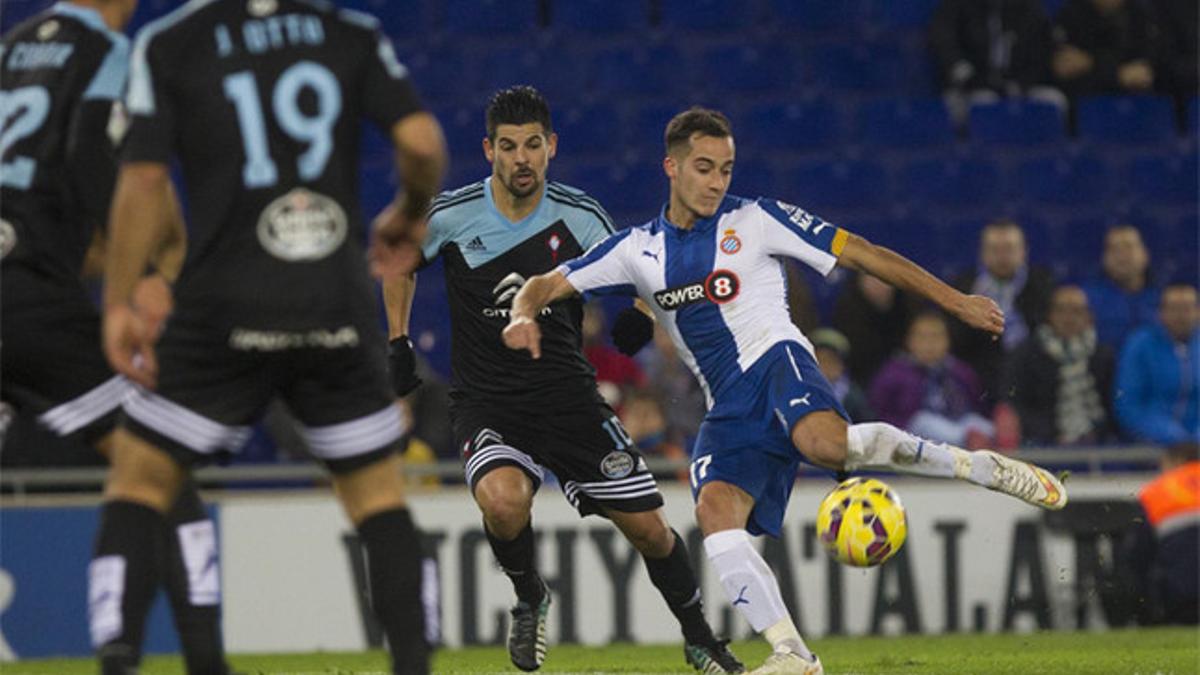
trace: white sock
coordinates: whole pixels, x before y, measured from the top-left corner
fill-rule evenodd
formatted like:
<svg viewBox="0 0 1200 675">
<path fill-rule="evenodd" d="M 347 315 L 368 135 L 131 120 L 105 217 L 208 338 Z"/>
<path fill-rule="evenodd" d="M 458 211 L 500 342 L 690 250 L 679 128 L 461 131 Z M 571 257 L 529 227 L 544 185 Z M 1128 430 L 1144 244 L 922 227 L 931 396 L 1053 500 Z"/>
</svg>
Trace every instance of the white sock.
<svg viewBox="0 0 1200 675">
<path fill-rule="evenodd" d="M 984 486 L 991 486 L 993 469 L 987 462 L 972 462 L 972 453 L 957 447 L 920 438 L 886 423 L 865 423 L 848 426 L 846 470 L 880 470 L 925 476 L 962 479 Z"/>
<path fill-rule="evenodd" d="M 764 633 L 776 651 L 792 651 L 807 659 L 811 659 L 811 654 L 789 616 L 774 574 L 752 544 L 749 534 L 744 530 L 724 530 L 708 536 L 704 541 L 706 553 L 730 600 L 756 632 Z"/>
</svg>

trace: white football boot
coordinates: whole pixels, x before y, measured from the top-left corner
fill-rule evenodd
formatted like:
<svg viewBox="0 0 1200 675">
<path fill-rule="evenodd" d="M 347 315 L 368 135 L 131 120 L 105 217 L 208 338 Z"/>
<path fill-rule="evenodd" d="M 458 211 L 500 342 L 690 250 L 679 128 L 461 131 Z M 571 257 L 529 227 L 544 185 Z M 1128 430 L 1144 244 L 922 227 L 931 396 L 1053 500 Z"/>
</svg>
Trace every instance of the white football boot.
<svg viewBox="0 0 1200 675">
<path fill-rule="evenodd" d="M 747 675 L 824 675 L 824 671 L 819 658 L 813 655 L 814 661 L 809 661 L 794 652 L 786 651 L 775 652 L 759 667 L 752 671 Z"/>
<path fill-rule="evenodd" d="M 1029 463 L 1011 458 L 990 450 L 980 450 L 970 453 L 972 462 L 989 462 L 994 465 L 990 489 L 1010 495 L 1026 502 L 1050 510 L 1058 510 L 1063 508 L 1068 500 L 1066 489 L 1062 483 L 1048 471 Z"/>
</svg>

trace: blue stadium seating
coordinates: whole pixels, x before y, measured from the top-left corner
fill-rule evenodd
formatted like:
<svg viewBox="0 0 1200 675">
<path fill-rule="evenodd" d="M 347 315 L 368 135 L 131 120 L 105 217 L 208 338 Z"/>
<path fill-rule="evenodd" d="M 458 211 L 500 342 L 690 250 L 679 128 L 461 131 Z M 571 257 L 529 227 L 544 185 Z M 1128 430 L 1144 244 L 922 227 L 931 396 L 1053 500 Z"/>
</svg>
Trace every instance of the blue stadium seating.
<svg viewBox="0 0 1200 675">
<path fill-rule="evenodd" d="M 434 113 L 442 125 L 447 142 L 447 146 L 453 161 L 457 162 L 466 157 L 482 157 L 482 148 L 481 143 L 486 134 L 484 109 L 480 106 L 434 108 Z"/>
<path fill-rule="evenodd" d="M 442 0 L 442 26 L 449 35 L 484 37 L 494 37 L 506 35 L 516 35 L 534 30 L 538 27 L 538 10 L 535 0 Z"/>
<path fill-rule="evenodd" d="M 476 71 L 468 65 L 462 49 L 416 50 L 409 51 L 401 44 L 398 56 L 411 70 L 413 79 L 423 98 L 435 105 L 443 105 L 459 101 L 469 93 L 478 95 L 478 87 L 475 77 Z"/>
<path fill-rule="evenodd" d="M 969 113 L 968 127 L 971 138 L 989 144 L 1015 146 L 1030 146 L 1058 142 L 1065 138 L 1063 112 L 1055 106 L 1045 102 L 1020 98 L 1011 98 L 992 103 L 972 104 Z"/>
<path fill-rule="evenodd" d="M 874 146 L 896 148 L 930 148 L 944 146 L 953 142 L 955 138 L 954 128 L 945 105 L 940 98 L 888 98 L 871 101 L 863 105 L 858 114 L 858 127 L 861 140 Z"/>
<path fill-rule="evenodd" d="M 1111 189 L 1109 169 L 1102 162 L 1092 157 L 1052 156 L 1023 161 L 1016 170 L 1016 185 L 1024 199 L 1036 203 L 1051 206 L 1076 207 L 1080 206 L 1101 207 L 1114 201 L 1114 195 Z"/>
<path fill-rule="evenodd" d="M 885 205 L 889 196 L 887 173 L 881 164 L 865 160 L 841 160 L 832 162 L 821 160 L 806 161 L 783 173 L 787 194 L 780 195 L 785 200 L 795 200 L 806 208 L 829 217 L 830 212 L 839 212 L 877 209 Z"/>
<path fill-rule="evenodd" d="M 624 0 L 620 2 L 613 2 L 609 0 L 558 0 L 551 4 L 551 12 L 550 23 L 553 28 L 562 30 L 575 35 L 600 36 L 611 36 L 632 33 L 645 30 L 649 24 L 649 7 L 646 0 Z"/>
<path fill-rule="evenodd" d="M 1195 152 L 1188 152 L 1183 154 L 1175 153 L 1168 155 L 1151 155 L 1139 157 L 1130 162 L 1127 173 L 1127 181 L 1140 203 L 1153 206 L 1164 205 L 1183 205 L 1196 202 L 1198 186 L 1200 186 L 1197 169 L 1197 158 Z"/>
<path fill-rule="evenodd" d="M 1189 102 L 1187 109 L 1187 115 L 1186 128 L 1189 134 L 1193 136 L 1197 135 L 1198 124 L 1200 124 L 1200 98 L 1194 96 Z"/>
<path fill-rule="evenodd" d="M 941 158 L 929 160 L 919 160 L 905 167 L 901 173 L 899 197 L 907 198 L 912 206 L 922 209 L 933 207 L 982 209 L 999 205 L 1003 194 L 1001 170 L 992 162 L 982 159 Z"/>
<path fill-rule="evenodd" d="M 860 29 L 869 12 L 869 0 L 848 0 L 808 2 L 798 2 L 794 0 L 771 0 L 769 8 L 770 14 L 770 23 L 781 26 L 789 31 L 798 31 L 822 37 L 827 37 L 832 34 L 854 32 Z"/>
<path fill-rule="evenodd" d="M 916 31 L 924 31 L 937 6 L 942 0 L 883 0 L 874 4 L 874 18 L 877 25 L 883 28 Z"/>
<path fill-rule="evenodd" d="M 739 159 L 735 163 L 730 193 L 747 198 L 766 197 L 786 199 L 796 190 L 790 181 L 780 181 L 785 185 L 778 185 L 775 171 L 768 162 L 756 158 L 743 161 Z"/>
<path fill-rule="evenodd" d="M 810 100 L 791 104 L 762 104 L 751 107 L 734 121 L 735 136 L 757 152 L 774 150 L 791 151 L 815 151 L 833 148 L 842 138 L 841 115 L 834 107 L 823 101 Z"/>
<path fill-rule="evenodd" d="M 903 75 L 905 61 L 899 46 L 887 43 L 872 44 L 860 43 L 817 45 L 807 50 L 806 57 L 811 78 L 814 83 L 836 91 L 868 92 L 875 94 L 902 90 L 905 83 Z"/>
<path fill-rule="evenodd" d="M 405 40 L 426 34 L 431 28 L 425 0 L 341 0 L 340 6 L 368 13 L 380 19 L 383 32 L 394 39 Z"/>
<path fill-rule="evenodd" d="M 1077 128 L 1081 138 L 1105 143 L 1140 144 L 1168 142 L 1176 136 L 1174 106 L 1169 98 L 1150 96 L 1128 96 L 1124 97 L 1087 97 L 1079 102 L 1077 110 Z"/>
<path fill-rule="evenodd" d="M 635 48 L 621 47 L 601 51 L 593 57 L 588 78 L 593 94 L 602 97 L 673 97 L 683 89 L 685 84 L 680 75 L 687 73 L 679 50 L 669 45 L 655 45 Z"/>
<path fill-rule="evenodd" d="M 468 102 L 477 105 L 486 100 L 494 91 L 515 85 L 530 83 L 530 76 L 541 72 L 543 66 L 537 51 L 524 46 L 506 46 L 490 47 L 469 50 L 468 66 L 474 77 L 476 90 L 473 94 L 481 99 Z"/>
<path fill-rule="evenodd" d="M 576 156 L 585 153 L 592 156 L 617 155 L 621 148 L 621 128 L 616 108 L 610 104 L 596 104 L 589 106 L 562 108 L 557 109 L 554 115 L 553 124 L 559 136 L 559 151 Z"/>
<path fill-rule="evenodd" d="M 704 82 L 710 91 L 722 95 L 730 93 L 737 94 L 749 94 L 769 92 L 783 93 L 800 90 L 796 55 L 779 46 L 762 47 L 735 45 L 716 47 L 705 52 L 701 60 L 704 76 Z"/>
<path fill-rule="evenodd" d="M 641 106 L 635 110 L 625 125 L 625 131 L 624 142 L 627 148 L 632 148 L 640 151 L 651 148 L 655 154 L 661 151 L 665 129 L 668 122 L 683 109 L 678 103 L 661 103 Z M 735 135 L 739 132 L 735 123 Z"/>
<path fill-rule="evenodd" d="M 727 33 L 745 28 L 751 25 L 754 18 L 746 3 L 730 2 L 726 0 L 660 0 L 661 22 L 664 29 L 677 30 Z"/>
</svg>

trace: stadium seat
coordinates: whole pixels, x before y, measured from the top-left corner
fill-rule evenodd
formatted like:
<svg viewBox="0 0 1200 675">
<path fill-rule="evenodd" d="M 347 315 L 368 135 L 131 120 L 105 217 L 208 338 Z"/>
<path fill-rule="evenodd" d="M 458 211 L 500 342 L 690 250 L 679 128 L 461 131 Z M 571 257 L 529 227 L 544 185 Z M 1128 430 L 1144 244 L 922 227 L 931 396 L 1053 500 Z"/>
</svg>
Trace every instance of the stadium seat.
<svg viewBox="0 0 1200 675">
<path fill-rule="evenodd" d="M 427 100 L 443 105 L 459 101 L 472 94 L 478 95 L 474 69 L 468 66 L 463 50 L 459 49 L 413 50 L 410 58 L 409 51 L 401 46 L 398 53 L 400 60 L 412 70 L 413 78 L 422 96 Z"/>
<path fill-rule="evenodd" d="M 1185 127 L 1188 133 L 1193 136 L 1197 136 L 1198 125 L 1200 122 L 1200 98 L 1194 96 L 1189 102 L 1187 109 L 1187 118 Z"/>
<path fill-rule="evenodd" d="M 443 27 L 448 34 L 481 37 L 493 37 L 499 35 L 515 35 L 538 28 L 538 10 L 535 0 L 445 0 L 442 4 Z"/>
<path fill-rule="evenodd" d="M 661 103 L 641 106 L 634 111 L 625 126 L 624 142 L 628 146 L 639 148 L 652 147 L 656 153 L 661 149 L 666 126 L 673 116 L 680 112 L 683 108 L 675 103 Z M 739 132 L 735 125 L 735 135 Z"/>
<path fill-rule="evenodd" d="M 807 51 L 806 60 L 814 83 L 837 91 L 877 93 L 903 90 L 905 84 L 903 76 L 904 68 L 903 54 L 898 46 L 893 44 L 859 44 L 845 43 L 811 47 Z"/>
<path fill-rule="evenodd" d="M 1175 137 L 1175 115 L 1172 101 L 1166 97 L 1144 96 L 1128 96 L 1124 97 L 1090 97 L 1080 100 L 1077 109 L 1077 127 L 1080 138 L 1106 143 L 1137 144 L 1160 143 L 1169 141 Z"/>
<path fill-rule="evenodd" d="M 874 146 L 904 148 L 922 148 L 944 146 L 954 141 L 955 137 L 953 126 L 945 105 L 940 98 L 909 99 L 905 98 L 876 99 L 863 105 L 858 114 L 858 127 L 861 140 Z"/>
<path fill-rule="evenodd" d="M 542 72 L 543 65 L 540 60 L 538 52 L 523 46 L 504 46 L 500 47 L 483 46 L 469 51 L 468 67 L 474 72 L 476 91 L 471 95 L 480 96 L 485 100 L 493 92 L 506 87 L 531 83 L 534 76 Z"/>
<path fill-rule="evenodd" d="M 612 2 L 608 0 L 554 0 L 550 5 L 550 23 L 552 27 L 576 35 L 601 36 L 618 36 L 645 30 L 649 24 L 649 8 L 646 0 L 625 0 L 621 2 Z"/>
<path fill-rule="evenodd" d="M 770 0 L 770 23 L 794 31 L 827 37 L 831 34 L 843 33 L 847 34 L 859 31 L 868 15 L 870 0 L 841 0 L 834 2 L 798 2 L 794 0 Z"/>
<path fill-rule="evenodd" d="M 786 199 L 791 190 L 791 185 L 777 185 L 775 170 L 767 162 L 760 160 L 752 160 L 742 161 L 738 160 L 735 165 L 730 192 L 739 196 L 750 198 L 763 197 L 777 197 Z"/>
<path fill-rule="evenodd" d="M 761 47 L 741 45 L 719 47 L 706 51 L 701 58 L 705 84 L 711 92 L 719 96 L 728 93 L 742 94 L 770 92 L 785 93 L 799 90 L 799 73 L 796 67 L 797 57 L 779 46 Z"/>
<path fill-rule="evenodd" d="M 841 139 L 840 115 L 835 106 L 821 100 L 811 100 L 804 102 L 789 104 L 761 104 L 750 108 L 735 121 L 734 136 L 750 147 L 760 151 L 780 150 L 785 151 L 815 151 L 833 148 Z"/>
<path fill-rule="evenodd" d="M 480 107 L 465 107 L 434 108 L 434 113 L 443 127 L 447 143 L 447 148 L 453 158 L 458 162 L 461 158 L 482 157 L 482 140 L 486 134 L 484 110 Z"/>
<path fill-rule="evenodd" d="M 594 156 L 616 154 L 621 148 L 621 129 L 617 109 L 609 104 L 598 104 L 589 106 L 561 108 L 554 112 L 553 124 L 559 136 L 559 151 L 573 155 L 583 153 Z"/>
<path fill-rule="evenodd" d="M 754 18 L 749 3 L 728 2 L 727 0 L 660 0 L 661 24 L 664 29 L 707 32 L 727 32 L 741 30 L 751 25 Z"/>
<path fill-rule="evenodd" d="M 1097 159 L 1089 157 L 1044 157 L 1023 162 L 1017 167 L 1015 184 L 1019 191 L 1019 197 L 1024 200 L 1050 206 L 1080 206 L 1101 207 L 1112 202 L 1114 197 L 1110 189 L 1109 172 L 1106 166 Z"/>
<path fill-rule="evenodd" d="M 783 172 L 784 192 L 780 197 L 785 200 L 794 200 L 803 206 L 820 214 L 831 211 L 864 210 L 873 210 L 885 205 L 889 194 L 887 174 L 882 165 L 866 160 L 842 160 L 833 162 L 823 161 L 809 161 Z"/>
<path fill-rule="evenodd" d="M 1197 200 L 1197 191 L 1200 181 L 1198 177 L 1196 153 L 1189 152 L 1185 154 L 1159 155 L 1144 156 L 1135 159 L 1128 165 L 1127 176 L 1128 184 L 1134 192 L 1138 203 L 1154 206 L 1180 204 L 1195 204 Z"/>
<path fill-rule="evenodd" d="M 980 159 L 951 159 L 918 160 L 901 170 L 900 195 L 908 199 L 914 208 L 925 209 L 931 206 L 957 208 L 982 208 L 998 205 L 1003 194 L 1000 170 L 993 163 Z"/>
<path fill-rule="evenodd" d="M 607 98 L 619 98 L 632 95 L 649 97 L 658 96 L 670 96 L 681 91 L 685 84 L 679 74 L 685 72 L 683 59 L 678 50 L 668 44 L 634 48 L 623 47 L 605 50 L 596 54 L 591 64 L 591 74 L 589 78 L 594 95 Z"/>
<path fill-rule="evenodd" d="M 941 0 L 886 0 L 873 4 L 873 13 L 874 23 L 880 27 L 892 30 L 898 29 L 908 31 L 925 31 L 934 11 Z"/>
<path fill-rule="evenodd" d="M 430 26 L 425 0 L 342 0 L 341 6 L 373 15 L 380 20 L 383 32 L 394 39 L 404 40 L 427 34 Z"/>
<path fill-rule="evenodd" d="M 1058 107 L 1046 102 L 1020 98 L 1011 98 L 992 103 L 972 104 L 969 113 L 968 127 L 971 138 L 989 144 L 1019 146 L 1029 146 L 1060 141 L 1065 138 L 1064 115 Z"/>
</svg>

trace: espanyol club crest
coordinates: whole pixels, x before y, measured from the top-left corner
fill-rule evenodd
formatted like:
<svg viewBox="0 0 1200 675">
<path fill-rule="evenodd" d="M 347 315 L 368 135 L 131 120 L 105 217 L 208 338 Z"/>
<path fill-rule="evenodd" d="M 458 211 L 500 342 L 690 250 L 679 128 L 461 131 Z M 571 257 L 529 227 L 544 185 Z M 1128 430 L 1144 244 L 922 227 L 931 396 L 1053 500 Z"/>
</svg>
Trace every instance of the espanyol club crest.
<svg viewBox="0 0 1200 675">
<path fill-rule="evenodd" d="M 547 241 L 547 245 L 551 252 L 552 260 L 553 264 L 557 265 L 557 261 L 558 251 L 561 245 L 562 241 L 558 234 L 551 234 Z"/>
<path fill-rule="evenodd" d="M 740 249 L 742 244 L 735 231 L 731 229 L 725 231 L 725 235 L 721 240 L 719 245 L 722 252 L 729 255 L 736 254 Z"/>
<path fill-rule="evenodd" d="M 633 472 L 635 465 L 632 455 L 627 452 L 617 450 L 609 453 L 602 459 L 600 467 L 602 474 L 610 479 L 624 478 Z"/>
</svg>

